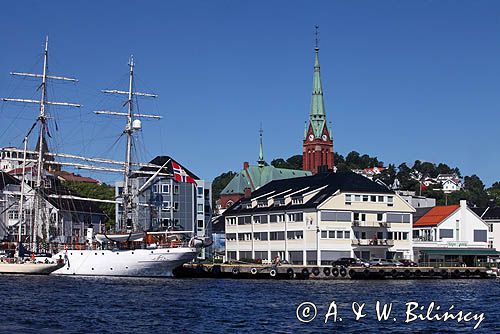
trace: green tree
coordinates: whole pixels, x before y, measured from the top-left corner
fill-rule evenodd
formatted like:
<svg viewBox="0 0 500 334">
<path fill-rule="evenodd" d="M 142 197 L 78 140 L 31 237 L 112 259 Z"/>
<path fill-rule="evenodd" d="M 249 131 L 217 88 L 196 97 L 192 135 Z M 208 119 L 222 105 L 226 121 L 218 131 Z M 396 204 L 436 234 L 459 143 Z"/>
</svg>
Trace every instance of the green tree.
<svg viewBox="0 0 500 334">
<path fill-rule="evenodd" d="M 228 172 L 223 173 L 218 176 L 213 180 L 212 185 L 212 207 L 215 208 L 215 204 L 218 199 L 220 198 L 220 194 L 222 191 L 227 185 L 236 175 L 236 173 L 232 171 L 228 171 Z"/>
<path fill-rule="evenodd" d="M 74 181 L 65 181 L 64 185 L 77 194 L 83 197 L 107 200 L 115 200 L 115 189 L 111 186 L 104 183 L 102 184 L 97 184 L 84 182 Z M 102 210 L 106 216 L 106 220 L 105 223 L 107 227 L 114 225 L 115 221 L 115 204 L 109 203 L 105 203 L 95 202 L 94 204 Z"/>
<path fill-rule="evenodd" d="M 282 158 L 278 158 L 271 161 L 271 165 L 277 168 L 290 168 L 290 167 L 287 161 L 286 161 Z"/>
<path fill-rule="evenodd" d="M 289 157 L 286 161 L 289 166 L 289 168 L 298 170 L 302 170 L 303 166 L 303 156 L 301 155 L 296 155 Z"/>
<path fill-rule="evenodd" d="M 500 206 L 500 182 L 496 181 L 498 182 L 493 183 L 493 185 L 487 190 L 490 197 L 493 202 L 498 206 Z"/>
</svg>

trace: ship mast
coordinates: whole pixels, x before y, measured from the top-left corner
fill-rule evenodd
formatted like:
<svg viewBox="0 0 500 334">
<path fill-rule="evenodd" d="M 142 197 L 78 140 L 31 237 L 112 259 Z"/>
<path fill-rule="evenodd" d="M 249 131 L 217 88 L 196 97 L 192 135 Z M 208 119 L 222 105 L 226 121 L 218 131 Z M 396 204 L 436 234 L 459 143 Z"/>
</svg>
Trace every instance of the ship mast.
<svg viewBox="0 0 500 334">
<path fill-rule="evenodd" d="M 133 201 L 134 196 L 131 191 L 130 178 L 133 164 L 131 155 L 133 143 L 133 136 L 136 131 L 140 130 L 140 126 L 134 126 L 134 120 L 138 120 L 138 118 L 144 118 L 161 119 L 161 116 L 134 113 L 134 107 L 133 100 L 134 96 L 148 97 L 157 98 L 156 94 L 143 93 L 134 91 L 134 68 L 135 64 L 132 55 L 129 62 L 129 84 L 128 91 L 112 90 L 102 90 L 103 93 L 112 94 L 119 94 L 127 96 L 127 113 L 102 110 L 94 112 L 97 114 L 104 114 L 116 116 L 126 116 L 126 125 L 123 132 L 126 136 L 126 150 L 124 168 L 123 172 L 124 176 L 124 183 L 122 197 L 122 201 L 123 211 L 121 219 L 116 227 L 116 230 L 121 230 L 126 229 L 129 233 L 135 228 L 132 217 Z"/>
<path fill-rule="evenodd" d="M 81 104 L 62 102 L 53 102 L 47 100 L 47 87 L 48 79 L 73 82 L 77 82 L 77 79 L 59 76 L 54 76 L 48 75 L 48 35 L 45 41 L 43 67 L 42 74 L 38 74 L 19 72 L 11 72 L 10 75 L 28 77 L 41 78 L 42 82 L 39 88 L 41 92 L 41 96 L 40 100 L 36 100 L 12 98 L 2 98 L 2 101 L 8 102 L 31 103 L 39 105 L 39 114 L 36 123 L 40 124 L 38 142 L 37 159 L 36 163 L 37 171 L 35 187 L 34 206 L 34 215 L 33 224 L 31 227 L 31 236 L 32 248 L 34 251 L 38 250 L 37 238 L 39 226 L 42 226 L 44 203 L 41 193 L 43 186 L 43 179 L 42 175 L 45 169 L 45 144 L 45 133 L 48 132 L 46 106 L 53 105 L 73 107 L 81 108 Z M 25 156 L 23 161 L 26 162 Z M 27 142 L 25 137 L 25 143 Z M 47 225 L 47 231 L 49 230 Z"/>
</svg>

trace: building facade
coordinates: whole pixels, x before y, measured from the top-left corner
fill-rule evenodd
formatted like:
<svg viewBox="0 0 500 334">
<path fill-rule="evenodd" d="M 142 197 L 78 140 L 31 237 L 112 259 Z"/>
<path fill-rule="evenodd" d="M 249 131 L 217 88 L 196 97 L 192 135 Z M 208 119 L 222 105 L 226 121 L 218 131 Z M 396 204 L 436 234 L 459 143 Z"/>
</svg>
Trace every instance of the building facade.
<svg viewBox="0 0 500 334">
<path fill-rule="evenodd" d="M 411 234 L 413 208 L 396 194 L 384 187 L 359 175 L 352 173 L 320 173 L 313 176 L 284 180 L 274 181 L 253 192 L 250 197 L 242 199 L 224 213 L 226 238 L 226 260 L 259 259 L 265 261 L 272 260 L 278 256 L 294 264 L 326 265 L 341 257 L 357 257 L 367 259 L 379 257 L 384 258 L 413 258 Z"/>
<path fill-rule="evenodd" d="M 333 138 L 332 129 L 327 126 L 326 114 L 325 110 L 322 85 L 320 74 L 319 49 L 317 46 L 315 49 L 315 58 L 313 80 L 313 87 L 310 111 L 309 116 L 309 120 L 304 132 L 303 145 L 303 169 L 317 174 L 320 170 L 325 171 L 334 171 L 334 159 Z"/>
<path fill-rule="evenodd" d="M 136 172 L 130 179 L 131 193 L 140 195 L 134 196 L 134 207 L 132 220 L 138 224 L 140 228 L 146 231 L 162 231 L 166 229 L 189 231 L 194 235 L 211 236 L 211 222 L 212 211 L 211 204 L 212 200 L 211 187 L 211 182 L 202 180 L 170 157 L 166 156 L 158 156 L 149 163 L 159 166 L 167 164 L 162 171 L 169 176 L 157 176 L 150 180 L 151 174 L 141 174 L 141 170 L 156 172 L 153 168 L 146 167 Z M 119 202 L 116 206 L 116 221 L 122 221 L 123 206 L 120 202 L 120 197 L 123 191 L 123 181 L 117 181 L 115 185 L 115 191 Z M 149 179 L 148 185 L 140 191 Z M 184 174 L 184 178 L 179 178 L 180 174 Z"/>
</svg>

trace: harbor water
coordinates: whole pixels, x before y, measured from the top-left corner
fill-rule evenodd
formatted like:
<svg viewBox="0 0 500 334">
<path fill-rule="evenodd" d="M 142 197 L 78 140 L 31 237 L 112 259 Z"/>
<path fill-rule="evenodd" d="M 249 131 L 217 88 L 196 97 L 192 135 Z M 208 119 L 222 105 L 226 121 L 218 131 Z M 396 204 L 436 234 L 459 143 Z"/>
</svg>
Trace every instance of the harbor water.
<svg viewBox="0 0 500 334">
<path fill-rule="evenodd" d="M 358 281 L 268 280 L 232 279 L 154 279 L 38 276 L 6 276 L 0 276 L 1 333 L 239 333 L 410 333 L 499 333 L 500 310 L 498 306 L 500 299 L 500 280 L 491 279 L 483 280 L 368 280 Z M 478 315 L 483 313 L 483 319 L 475 331 L 473 328 L 478 320 L 417 320 L 406 322 L 407 303 L 418 303 L 418 310 L 424 305 L 423 315 L 433 301 L 435 306 L 432 314 L 446 311 L 453 305 L 451 312 L 463 311 Z M 376 304 L 378 300 L 383 305 L 393 304 L 388 320 L 377 320 Z M 357 311 L 364 304 L 360 312 L 366 315 L 356 321 L 352 303 Z M 329 310 L 331 315 L 326 317 Z"/>
</svg>

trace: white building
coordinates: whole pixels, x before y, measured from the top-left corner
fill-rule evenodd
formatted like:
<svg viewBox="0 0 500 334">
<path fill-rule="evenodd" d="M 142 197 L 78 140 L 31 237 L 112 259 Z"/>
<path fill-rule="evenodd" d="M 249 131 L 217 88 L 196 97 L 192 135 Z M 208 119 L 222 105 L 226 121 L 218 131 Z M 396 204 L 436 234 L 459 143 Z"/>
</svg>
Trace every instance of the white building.
<svg viewBox="0 0 500 334">
<path fill-rule="evenodd" d="M 461 181 L 457 174 L 439 174 L 436 178 L 437 183 L 441 184 L 442 190 L 446 193 L 450 193 L 456 191 L 461 190 L 463 186 Z"/>
<path fill-rule="evenodd" d="M 226 238 L 226 259 L 231 260 L 254 259 L 271 260 L 278 256 L 293 264 L 328 265 L 332 261 L 341 257 L 357 257 L 367 259 L 378 257 L 387 258 L 413 258 L 411 237 L 413 208 L 399 196 L 390 190 L 360 175 L 353 173 L 322 173 L 312 176 L 273 181 L 253 192 L 250 197 L 241 199 L 224 213 Z"/>
<path fill-rule="evenodd" d="M 476 213 L 466 206 L 466 201 L 461 201 L 460 205 L 438 206 L 432 208 L 415 221 L 413 233 L 413 248 L 416 260 L 418 257 L 421 262 L 426 262 L 432 264 L 444 264 L 455 265 L 464 263 L 471 266 L 476 264 L 480 261 L 486 261 L 488 256 L 496 255 L 496 251 L 492 251 L 488 249 L 488 226 Z"/>
<path fill-rule="evenodd" d="M 416 209 L 419 208 L 423 208 L 432 207 L 436 206 L 436 199 L 432 198 L 428 198 L 423 196 L 420 196 L 416 195 L 415 191 L 399 190 L 397 190 L 396 193 L 413 207 Z"/>
</svg>

